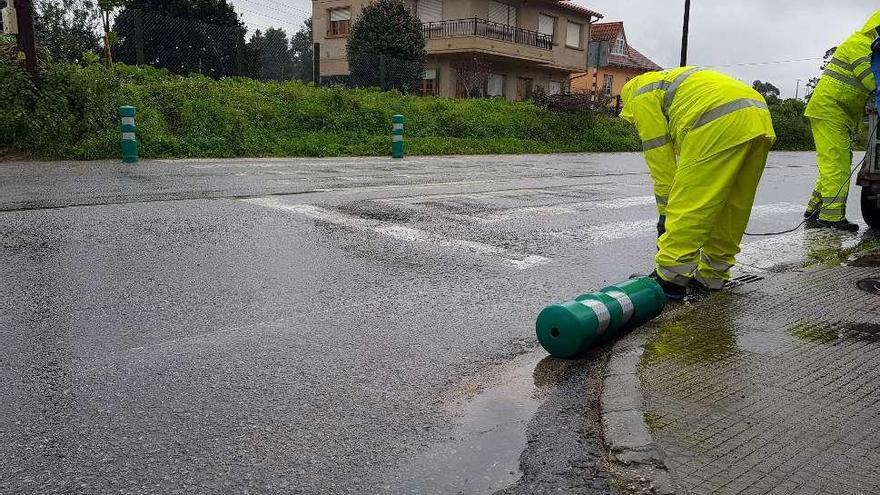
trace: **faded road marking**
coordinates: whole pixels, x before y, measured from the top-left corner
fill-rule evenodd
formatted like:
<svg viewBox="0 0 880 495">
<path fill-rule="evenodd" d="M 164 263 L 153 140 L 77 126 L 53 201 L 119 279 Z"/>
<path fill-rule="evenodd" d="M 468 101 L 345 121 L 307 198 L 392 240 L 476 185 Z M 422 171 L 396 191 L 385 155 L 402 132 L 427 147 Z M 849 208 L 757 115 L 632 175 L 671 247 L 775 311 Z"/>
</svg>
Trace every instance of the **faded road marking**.
<svg viewBox="0 0 880 495">
<path fill-rule="evenodd" d="M 597 245 L 624 239 L 635 238 L 655 232 L 656 219 L 639 221 L 623 221 L 583 227 L 572 230 L 546 233 L 546 237 L 560 239 L 575 239 L 587 245 Z M 783 213 L 802 212 L 802 206 L 789 203 L 772 203 L 774 204 L 757 205 L 753 208 L 752 219 L 767 217 Z M 752 243 L 756 244 L 755 249 L 762 249 L 757 245 L 762 242 L 767 245 L 784 245 L 791 242 L 792 237 L 785 236 Z M 634 203 L 638 200 L 654 202 L 654 197 L 623 198 L 633 200 L 630 204 Z M 625 202 L 612 203 L 611 208 L 622 208 Z M 744 252 L 749 249 L 750 244 L 745 244 L 743 248 Z"/>
<path fill-rule="evenodd" d="M 472 216 L 474 220 L 481 223 L 496 223 L 534 215 L 543 215 L 581 214 L 586 211 L 600 209 L 608 209 L 612 210 L 651 205 L 655 205 L 655 198 L 651 196 L 639 196 L 635 197 L 627 197 L 609 200 L 580 202 L 555 205 L 514 208 L 482 216 Z"/>
<path fill-rule="evenodd" d="M 292 204 L 286 203 L 277 198 L 267 197 L 246 199 L 242 201 L 263 207 L 288 211 L 313 219 L 353 229 L 372 232 L 404 242 L 426 244 L 462 250 L 497 259 L 518 269 L 526 269 L 539 265 L 549 263 L 550 259 L 541 256 L 518 253 L 510 250 L 478 242 L 455 239 L 413 228 L 382 221 L 361 218 L 344 214 L 307 204 Z"/>
</svg>

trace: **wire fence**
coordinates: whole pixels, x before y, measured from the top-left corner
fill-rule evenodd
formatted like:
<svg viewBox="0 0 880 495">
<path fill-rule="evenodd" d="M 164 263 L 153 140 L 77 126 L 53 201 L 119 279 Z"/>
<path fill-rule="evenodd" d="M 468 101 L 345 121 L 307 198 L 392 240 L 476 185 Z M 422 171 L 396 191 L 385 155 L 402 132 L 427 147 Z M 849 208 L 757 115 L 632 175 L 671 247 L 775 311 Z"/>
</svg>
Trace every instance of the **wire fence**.
<svg viewBox="0 0 880 495">
<path fill-rule="evenodd" d="M 265 81 L 301 80 L 320 84 L 399 91 L 408 94 L 473 98 L 501 97 L 532 100 L 549 108 L 564 110 L 582 110 L 603 109 L 610 104 L 590 95 L 568 94 L 567 85 L 556 82 L 556 88 L 527 84 L 513 92 L 512 85 L 505 82 L 504 70 L 485 58 L 465 57 L 442 69 L 426 63 L 425 59 L 413 59 L 393 53 L 347 52 L 344 61 L 334 60 L 336 66 L 323 73 L 340 74 L 320 77 L 322 61 L 316 59 L 310 19 L 302 25 L 265 26 L 261 29 L 249 29 L 229 3 L 210 14 L 193 10 L 171 14 L 172 6 L 151 9 L 130 7 L 151 2 L 135 1 L 117 11 L 110 20 L 107 34 L 93 0 L 36 0 L 35 30 L 42 63 L 63 62 L 80 64 L 97 63 L 109 59 L 115 63 L 161 68 L 178 75 L 200 74 L 213 78 L 244 77 Z M 475 19 L 425 24 L 423 30 L 426 38 L 441 36 L 478 36 L 532 45 L 539 48 L 551 46 L 552 38 Z"/>
<path fill-rule="evenodd" d="M 109 32 L 105 34 L 98 10 L 93 0 L 36 0 L 34 15 L 34 29 L 39 58 L 45 63 L 61 62 L 81 64 L 94 63 L 109 58 L 104 45 L 110 44 L 109 57 L 114 62 L 163 68 L 175 74 L 187 75 L 196 73 L 215 78 L 238 76 L 262 80 L 313 80 L 313 46 L 310 20 L 300 25 L 289 24 L 282 26 L 248 30 L 231 6 L 225 5 L 225 11 L 203 13 L 191 12 L 179 15 L 142 9 L 124 8 L 118 10 L 110 21 Z M 0 49 L 7 48 L 13 52 L 14 38 L 0 38 Z M 211 18 L 211 22 L 206 22 L 198 16 Z M 0 0 L 1 9 L 7 0 Z"/>
</svg>

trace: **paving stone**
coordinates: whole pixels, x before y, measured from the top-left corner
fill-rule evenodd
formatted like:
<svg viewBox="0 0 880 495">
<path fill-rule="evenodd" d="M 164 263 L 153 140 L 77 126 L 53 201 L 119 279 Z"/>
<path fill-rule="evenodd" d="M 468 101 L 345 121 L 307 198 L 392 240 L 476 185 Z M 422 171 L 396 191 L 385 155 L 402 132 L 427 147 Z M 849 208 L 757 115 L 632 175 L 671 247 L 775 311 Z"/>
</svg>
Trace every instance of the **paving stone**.
<svg viewBox="0 0 880 495">
<path fill-rule="evenodd" d="M 879 268 L 838 267 L 782 274 L 723 293 L 654 323 L 640 366 L 643 399 L 656 444 L 667 454 L 666 464 L 681 493 L 707 494 L 724 493 L 879 493 L 880 482 L 880 297 L 857 290 L 856 280 L 880 276 Z"/>
</svg>

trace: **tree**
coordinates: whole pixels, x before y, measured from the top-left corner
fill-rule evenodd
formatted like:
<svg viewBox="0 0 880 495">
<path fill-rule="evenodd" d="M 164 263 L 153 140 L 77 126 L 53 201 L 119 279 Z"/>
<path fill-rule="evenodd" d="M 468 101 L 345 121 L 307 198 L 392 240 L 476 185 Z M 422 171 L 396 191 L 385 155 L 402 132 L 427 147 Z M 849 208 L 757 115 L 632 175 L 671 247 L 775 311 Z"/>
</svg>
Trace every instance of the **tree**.
<svg viewBox="0 0 880 495">
<path fill-rule="evenodd" d="M 806 85 L 807 91 L 805 98 L 808 102 L 818 84 L 820 77 L 817 76 L 810 79 Z M 823 72 L 827 69 L 828 64 L 836 51 L 837 47 L 832 47 L 826 51 L 823 57 L 823 63 L 820 68 L 820 71 Z"/>
<path fill-rule="evenodd" d="M 456 74 L 456 94 L 462 97 L 477 98 L 484 96 L 488 80 L 492 72 L 492 66 L 488 62 L 481 58 L 475 57 L 456 61 L 452 66 Z"/>
<path fill-rule="evenodd" d="M 764 97 L 768 104 L 775 105 L 781 103 L 780 94 L 780 89 L 769 82 L 763 82 L 757 79 L 753 84 L 753 88 Z"/>
<path fill-rule="evenodd" d="M 111 19 L 114 12 L 125 5 L 126 0 L 98 0 L 98 9 L 103 31 L 104 56 L 105 64 L 109 67 L 113 64 L 111 47 L 114 41 L 115 36 L 111 31 Z"/>
<path fill-rule="evenodd" d="M 266 31 L 263 37 L 260 54 L 261 67 L 260 72 L 260 79 L 265 80 L 283 80 L 291 78 L 292 66 L 290 57 L 288 40 L 286 32 L 282 29 L 278 29 L 270 27 Z"/>
<path fill-rule="evenodd" d="M 263 34 L 260 30 L 256 30 L 252 35 L 249 41 L 245 44 L 244 51 L 244 59 L 242 63 L 242 70 L 240 75 L 254 79 L 259 79 L 262 65 L 261 59 L 262 49 L 264 42 Z"/>
<path fill-rule="evenodd" d="M 292 66 L 292 78 L 304 81 L 309 81 L 313 80 L 313 74 L 314 64 L 312 19 L 307 19 L 301 29 L 290 39 L 290 55 Z"/>
<path fill-rule="evenodd" d="M 421 22 L 401 0 L 377 0 L 363 9 L 361 15 L 353 24 L 347 43 L 347 56 L 349 64 L 351 83 L 357 86 L 366 87 L 372 86 L 409 92 L 416 89 L 423 75 L 425 59 L 425 40 Z"/>
<path fill-rule="evenodd" d="M 74 63 L 79 63 L 83 61 L 84 52 L 98 50 L 98 39 L 96 33 L 96 18 L 94 14 L 94 4 L 89 0 L 40 0 L 36 5 L 34 20 L 34 25 L 37 43 L 44 48 L 52 60 Z"/>
<path fill-rule="evenodd" d="M 129 0 L 116 17 L 114 25 L 119 41 L 114 50 L 114 56 L 120 60 L 131 64 L 136 63 L 138 51 L 138 28 L 142 26 L 140 35 L 144 59 L 148 64 L 165 68 L 174 73 L 185 74 L 197 72 L 216 78 L 238 74 L 244 45 L 245 29 L 233 7 L 223 0 Z M 138 15 L 142 15 L 142 22 L 138 22 Z"/>
</svg>

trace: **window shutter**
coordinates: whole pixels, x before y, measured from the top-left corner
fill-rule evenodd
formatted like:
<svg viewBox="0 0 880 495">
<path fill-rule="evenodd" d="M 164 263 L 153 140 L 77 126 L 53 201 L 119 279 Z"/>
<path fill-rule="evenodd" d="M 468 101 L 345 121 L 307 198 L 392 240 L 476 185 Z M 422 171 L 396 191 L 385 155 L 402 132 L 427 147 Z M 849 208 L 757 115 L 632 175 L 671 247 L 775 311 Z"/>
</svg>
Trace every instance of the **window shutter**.
<svg viewBox="0 0 880 495">
<path fill-rule="evenodd" d="M 579 48 L 580 46 L 580 38 L 582 25 L 577 23 L 572 22 L 568 22 L 567 31 L 567 37 L 566 42 L 567 46 Z"/>
<path fill-rule="evenodd" d="M 508 6 L 508 18 L 506 24 L 510 25 L 511 26 L 517 26 L 517 8 L 513 6 Z"/>
<path fill-rule="evenodd" d="M 504 80 L 503 76 L 496 74 L 490 74 L 487 80 L 487 96 L 503 96 L 503 84 Z"/>
<path fill-rule="evenodd" d="M 351 19 L 351 12 L 349 7 L 344 9 L 334 9 L 330 11 L 330 22 L 337 21 L 346 21 Z"/>
<path fill-rule="evenodd" d="M 508 5 L 493 0 L 489 0 L 488 13 L 488 20 L 493 23 L 504 24 L 508 23 Z"/>
<path fill-rule="evenodd" d="M 442 21 L 442 0 L 418 0 L 417 7 L 417 15 L 423 23 L 432 22 L 437 22 Z"/>
<path fill-rule="evenodd" d="M 540 33 L 553 36 L 554 32 L 554 26 L 555 22 L 553 17 L 541 14 L 539 15 L 538 32 Z"/>
</svg>

